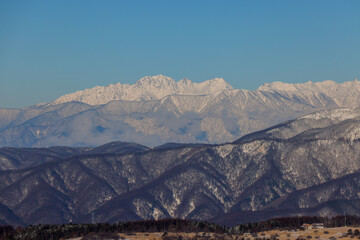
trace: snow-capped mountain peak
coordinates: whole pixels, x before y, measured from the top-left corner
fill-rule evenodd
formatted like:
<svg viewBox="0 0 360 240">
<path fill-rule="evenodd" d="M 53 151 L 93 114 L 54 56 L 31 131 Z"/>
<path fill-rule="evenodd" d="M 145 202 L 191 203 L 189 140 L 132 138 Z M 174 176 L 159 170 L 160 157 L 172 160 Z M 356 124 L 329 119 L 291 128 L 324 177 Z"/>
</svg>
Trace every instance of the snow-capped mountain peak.
<svg viewBox="0 0 360 240">
<path fill-rule="evenodd" d="M 65 95 L 55 100 L 50 104 L 58 104 L 73 101 L 83 102 L 92 105 L 97 105 L 104 104 L 110 101 L 115 100 L 137 101 L 152 100 L 158 100 L 170 95 L 215 95 L 215 96 L 225 90 L 233 89 L 223 78 L 216 78 L 200 83 L 195 83 L 186 78 L 177 82 L 172 78 L 162 75 L 157 75 L 155 76 L 147 76 L 142 78 L 133 84 L 134 85 L 117 83 L 106 86 L 97 86 L 93 88 Z"/>
<path fill-rule="evenodd" d="M 144 77 L 137 81 L 134 85 L 143 86 L 156 86 L 164 88 L 170 86 L 174 86 L 176 85 L 176 81 L 173 79 L 169 77 L 162 75 L 157 75 L 155 76 L 148 76 Z"/>
</svg>

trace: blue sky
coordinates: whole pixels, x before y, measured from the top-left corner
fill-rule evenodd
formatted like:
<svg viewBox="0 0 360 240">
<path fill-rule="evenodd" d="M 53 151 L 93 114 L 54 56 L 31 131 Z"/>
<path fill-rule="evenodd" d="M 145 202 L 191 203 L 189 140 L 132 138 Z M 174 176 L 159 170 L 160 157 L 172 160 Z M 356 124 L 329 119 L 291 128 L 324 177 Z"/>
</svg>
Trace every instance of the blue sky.
<svg viewBox="0 0 360 240">
<path fill-rule="evenodd" d="M 167 0 L 163 1 L 111 0 L 102 1 L 80 0 L 25 1 L 1 0 L 0 5 L 0 107 L 17 108 L 50 101 L 64 94 L 99 85 L 106 85 L 117 82 L 132 83 L 144 76 L 162 74 L 169 76 L 177 80 L 187 77 L 196 82 L 207 80 L 216 77 L 222 77 L 235 88 L 254 89 L 266 82 L 279 81 L 294 83 L 310 81 L 334 80 L 338 82 L 349 81 L 359 76 L 360 30 L 360 1 L 304 0 L 300 1 L 290 0 L 283 1 L 277 0 L 220 1 L 204 0 Z"/>
</svg>

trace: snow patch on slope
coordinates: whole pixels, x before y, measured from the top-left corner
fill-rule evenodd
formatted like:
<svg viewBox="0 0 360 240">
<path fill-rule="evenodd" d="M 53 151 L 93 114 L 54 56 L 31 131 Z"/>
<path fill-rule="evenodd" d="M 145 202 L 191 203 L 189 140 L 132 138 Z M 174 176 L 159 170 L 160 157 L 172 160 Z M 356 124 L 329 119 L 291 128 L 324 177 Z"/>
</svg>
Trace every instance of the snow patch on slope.
<svg viewBox="0 0 360 240">
<path fill-rule="evenodd" d="M 232 151 L 235 146 L 236 145 L 231 144 L 227 144 L 225 145 L 219 146 L 214 149 L 218 152 L 216 153 L 223 158 L 226 158 Z"/>
<path fill-rule="evenodd" d="M 352 142 L 357 141 L 360 139 L 360 127 L 355 127 L 357 128 L 352 128 L 351 131 L 346 133 L 344 137 L 344 139 L 348 140 Z"/>
</svg>

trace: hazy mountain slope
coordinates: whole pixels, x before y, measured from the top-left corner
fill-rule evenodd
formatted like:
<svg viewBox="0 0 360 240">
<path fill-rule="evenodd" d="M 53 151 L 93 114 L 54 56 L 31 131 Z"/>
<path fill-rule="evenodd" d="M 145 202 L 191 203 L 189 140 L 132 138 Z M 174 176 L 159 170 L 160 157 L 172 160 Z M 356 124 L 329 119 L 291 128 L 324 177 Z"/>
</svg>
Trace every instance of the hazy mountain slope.
<svg viewBox="0 0 360 240">
<path fill-rule="evenodd" d="M 40 164 L 52 161 L 69 158 L 76 155 L 87 154 L 100 154 L 111 153 L 126 154 L 144 151 L 148 150 L 149 148 L 145 146 L 133 143 L 119 142 L 112 142 L 110 143 L 93 148 L 88 147 L 86 148 L 55 147 L 45 148 L 7 148 L 9 147 L 0 148 L 0 170 L 20 169 L 23 168 L 33 167 Z"/>
<path fill-rule="evenodd" d="M 359 109 L 343 109 L 341 110 L 330 110 L 308 115 L 266 130 L 244 137 L 235 143 L 219 145 L 183 145 L 175 144 L 124 155 L 109 153 L 100 155 L 101 149 L 113 149 L 111 144 L 98 149 L 95 154 L 88 154 L 46 163 L 30 168 L 0 172 L 0 202 L 9 208 L 26 223 L 45 222 L 49 219 L 54 222 L 81 221 L 91 221 L 93 212 L 97 221 L 112 221 L 151 218 L 176 217 L 200 219 L 210 219 L 227 214 L 251 211 L 266 211 L 266 216 L 276 216 L 280 213 L 304 213 L 316 209 L 316 213 L 336 211 L 336 200 L 354 201 L 355 206 L 349 209 L 349 214 L 356 210 L 357 190 L 358 186 L 357 178 L 351 179 L 360 169 L 360 137 L 357 133 L 360 126 Z M 289 206 L 290 211 L 286 212 L 283 208 L 269 209 L 277 201 L 284 201 L 280 206 Z M 301 198 L 295 194 L 299 191 L 304 191 Z M 51 205 L 56 211 L 45 211 Z M 342 177 L 348 180 L 335 184 Z M 320 193 L 312 199 L 312 192 Z M 344 206 L 349 206 L 350 202 L 343 202 Z M 315 185 L 317 190 L 311 190 Z"/>
<path fill-rule="evenodd" d="M 74 148 L 64 147 L 38 148 L 8 148 L 0 148 L 0 170 L 17 169 L 30 167 L 44 163 L 49 161 L 61 159 L 70 157 L 81 153 L 87 149 Z"/>
<path fill-rule="evenodd" d="M 279 140 L 283 140 L 290 139 L 301 133 L 303 133 L 308 130 L 317 131 L 321 131 L 325 128 L 336 124 L 346 120 L 356 119 L 360 117 L 360 110 L 353 108 L 341 108 L 339 109 L 325 110 L 306 115 L 302 117 L 279 124 L 267 129 L 249 134 L 235 141 L 237 143 L 243 143 L 251 141 L 257 139 Z"/>
<path fill-rule="evenodd" d="M 111 153 L 124 154 L 128 154 L 145 151 L 149 150 L 150 148 L 139 144 L 133 143 L 122 142 L 116 141 L 118 142 L 111 142 L 94 148 L 90 148 L 84 153 L 89 154 L 100 154 Z"/>
<path fill-rule="evenodd" d="M 32 119 L 36 120 L 40 118 L 43 121 L 53 121 L 59 118 L 64 118 L 91 108 L 91 106 L 83 103 L 77 102 L 68 103 L 59 105 L 37 105 L 21 109 L 0 109 L 1 129 L 26 123 L 31 124 L 31 122 L 26 122 Z"/>
<path fill-rule="evenodd" d="M 14 120 L 21 110 L 19 109 L 0 109 L 0 129 L 1 129 L 6 126 L 7 126 Z"/>
</svg>

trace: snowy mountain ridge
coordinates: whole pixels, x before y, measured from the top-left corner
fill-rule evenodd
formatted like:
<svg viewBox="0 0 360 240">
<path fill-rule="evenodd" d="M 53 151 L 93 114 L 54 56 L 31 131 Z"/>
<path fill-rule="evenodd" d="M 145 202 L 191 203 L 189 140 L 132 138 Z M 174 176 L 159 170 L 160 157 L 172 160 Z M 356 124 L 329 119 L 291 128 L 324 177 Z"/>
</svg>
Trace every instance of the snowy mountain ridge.
<svg viewBox="0 0 360 240">
<path fill-rule="evenodd" d="M 223 78 L 216 78 L 200 83 L 195 83 L 188 79 L 183 79 L 177 82 L 172 78 L 162 75 L 157 75 L 155 76 L 147 76 L 142 78 L 132 85 L 118 83 L 105 86 L 97 86 L 93 88 L 64 95 L 52 102 L 51 104 L 57 104 L 74 101 L 82 102 L 91 105 L 96 105 L 105 104 L 113 100 L 138 101 L 158 100 L 170 95 L 216 95 L 225 90 L 229 90 L 233 89 Z"/>
<path fill-rule="evenodd" d="M 293 84 L 278 82 L 266 83 L 259 87 L 258 90 L 263 91 L 275 92 L 282 93 L 291 93 L 308 95 L 309 94 L 314 93 L 318 95 L 322 95 L 333 100 L 338 106 L 342 107 L 347 106 L 351 106 L 358 101 L 357 95 L 358 97 L 360 94 L 360 82 L 356 78 L 352 81 L 340 83 L 330 80 L 319 82 L 314 82 L 310 81 L 305 83 L 297 83 Z"/>
<path fill-rule="evenodd" d="M 309 81 L 305 83 L 285 83 L 277 81 L 270 83 L 266 83 L 259 87 L 258 90 L 265 91 L 286 91 L 293 92 L 311 90 L 317 90 L 321 92 L 327 93 L 333 91 L 339 90 L 344 88 L 355 87 L 359 92 L 360 88 L 360 83 L 356 77 L 353 81 L 349 81 L 342 83 L 338 83 L 334 81 L 330 80 L 326 80 L 321 82 L 315 82 Z"/>
<path fill-rule="evenodd" d="M 344 121 L 349 119 L 356 118 L 360 117 L 360 113 L 353 110 L 357 108 L 352 107 L 354 108 L 344 108 L 328 110 L 320 111 L 305 115 L 299 119 L 313 119 L 317 120 L 322 119 L 326 117 L 331 119 L 332 120 L 337 120 Z"/>
<path fill-rule="evenodd" d="M 283 95 L 294 94 L 302 99 L 306 99 L 312 104 L 316 104 L 313 100 L 321 102 L 325 105 L 324 98 L 331 100 L 340 107 L 345 107 L 352 106 L 359 100 L 360 92 L 360 82 L 357 80 L 340 83 L 330 80 L 319 82 L 294 83 L 296 84 L 279 82 L 265 83 L 256 90 L 252 91 L 243 89 L 235 89 L 222 78 L 216 78 L 199 83 L 193 82 L 186 78 L 182 79 L 177 82 L 172 78 L 163 75 L 147 76 L 142 78 L 133 84 L 124 84 L 118 83 L 105 86 L 99 86 L 81 91 L 64 95 L 49 104 L 54 105 L 74 101 L 85 103 L 91 105 L 98 105 L 105 104 L 113 100 L 136 101 L 160 100 L 168 96 L 174 95 L 193 96 L 209 95 L 215 97 L 222 93 L 230 97 L 239 94 L 250 95 L 254 94 L 257 95 L 261 92 L 269 92 Z"/>
</svg>

